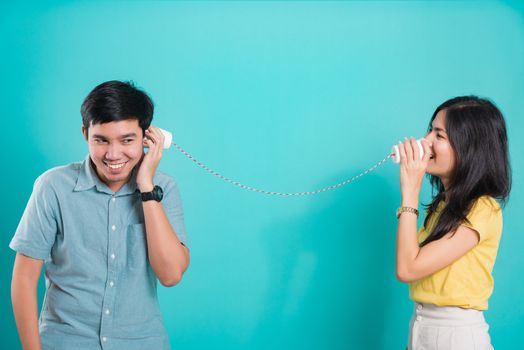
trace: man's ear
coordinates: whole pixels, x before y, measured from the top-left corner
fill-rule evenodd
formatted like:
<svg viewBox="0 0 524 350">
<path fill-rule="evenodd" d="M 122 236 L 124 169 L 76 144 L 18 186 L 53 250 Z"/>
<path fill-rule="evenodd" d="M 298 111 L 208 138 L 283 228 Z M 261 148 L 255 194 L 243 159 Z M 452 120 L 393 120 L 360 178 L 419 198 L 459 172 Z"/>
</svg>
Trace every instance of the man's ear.
<svg viewBox="0 0 524 350">
<path fill-rule="evenodd" d="M 87 130 L 83 125 L 81 129 L 82 130 L 82 134 L 83 134 L 86 141 L 88 140 L 88 135 Z"/>
</svg>

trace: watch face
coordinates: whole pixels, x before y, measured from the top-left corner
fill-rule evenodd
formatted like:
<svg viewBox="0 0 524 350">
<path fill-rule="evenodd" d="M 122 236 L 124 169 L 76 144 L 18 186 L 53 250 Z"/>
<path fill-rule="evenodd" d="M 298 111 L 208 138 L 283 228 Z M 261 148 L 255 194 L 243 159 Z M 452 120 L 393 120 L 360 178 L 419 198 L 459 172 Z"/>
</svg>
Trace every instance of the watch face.
<svg viewBox="0 0 524 350">
<path fill-rule="evenodd" d="M 161 201 L 163 197 L 163 191 L 161 187 L 159 186 L 155 186 L 153 192 L 154 190 L 154 195 L 156 200 L 159 201 Z"/>
</svg>

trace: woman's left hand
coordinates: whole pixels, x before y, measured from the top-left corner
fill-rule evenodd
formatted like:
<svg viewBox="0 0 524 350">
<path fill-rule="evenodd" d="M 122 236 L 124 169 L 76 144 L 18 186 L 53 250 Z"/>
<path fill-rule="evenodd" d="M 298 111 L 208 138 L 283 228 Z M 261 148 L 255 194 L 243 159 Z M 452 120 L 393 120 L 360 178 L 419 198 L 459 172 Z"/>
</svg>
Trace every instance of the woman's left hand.
<svg viewBox="0 0 524 350">
<path fill-rule="evenodd" d="M 144 146 L 149 148 L 148 152 L 143 156 L 137 175 L 136 181 L 140 192 L 147 192 L 152 191 L 154 186 L 153 179 L 154 174 L 162 156 L 164 140 L 164 136 L 160 129 L 151 125 L 145 132 L 146 133 L 143 142 Z"/>
<path fill-rule="evenodd" d="M 420 140 L 424 150 L 424 154 L 422 158 L 420 156 L 420 151 L 416 140 L 412 137 L 409 139 L 405 138 L 404 144 L 400 141 L 398 145 L 400 157 L 400 174 L 401 192 L 403 201 L 418 203 L 418 199 L 423 177 L 426 172 L 431 152 L 431 143 L 425 139 Z"/>
</svg>

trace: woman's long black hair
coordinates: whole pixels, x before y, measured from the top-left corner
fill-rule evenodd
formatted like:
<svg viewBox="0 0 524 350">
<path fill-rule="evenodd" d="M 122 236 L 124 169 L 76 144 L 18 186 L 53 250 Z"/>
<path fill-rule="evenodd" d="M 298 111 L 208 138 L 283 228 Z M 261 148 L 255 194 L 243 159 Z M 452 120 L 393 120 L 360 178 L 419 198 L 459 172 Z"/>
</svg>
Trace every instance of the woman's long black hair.
<svg viewBox="0 0 524 350">
<path fill-rule="evenodd" d="M 511 188 L 511 170 L 509 161 L 506 125 L 502 114 L 492 102 L 475 96 L 461 96 L 449 100 L 440 105 L 435 111 L 429 124 L 429 131 L 438 112 L 444 110 L 446 114 L 446 128 L 450 144 L 455 154 L 455 168 L 450 178 L 449 189 L 445 189 L 439 177 L 431 175 L 430 180 L 435 195 L 431 203 L 427 207 L 427 214 L 423 226 L 428 229 L 429 220 L 436 212 L 438 205 L 443 201 L 447 202 L 436 225 L 421 246 L 441 238 L 449 232 L 455 232 L 462 223 L 467 221 L 466 217 L 477 199 L 485 195 L 493 197 L 500 201 L 503 206 L 506 202 Z"/>
</svg>

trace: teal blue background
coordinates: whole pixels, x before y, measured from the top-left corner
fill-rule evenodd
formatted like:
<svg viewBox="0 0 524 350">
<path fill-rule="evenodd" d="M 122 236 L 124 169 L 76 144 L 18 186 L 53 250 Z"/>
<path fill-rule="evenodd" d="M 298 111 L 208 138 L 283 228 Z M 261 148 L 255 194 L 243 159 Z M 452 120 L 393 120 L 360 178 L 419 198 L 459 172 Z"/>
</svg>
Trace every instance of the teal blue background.
<svg viewBox="0 0 524 350">
<path fill-rule="evenodd" d="M 495 289 L 486 315 L 495 349 L 508 349 L 524 342 L 524 280 L 522 276 L 524 247 L 522 161 L 524 121 L 524 6 L 509 2 L 387 2 L 49 2 L 19 5 L 0 4 L 0 108 L 3 128 L 1 174 L 2 191 L 0 308 L 2 348 L 17 349 L 19 344 L 10 303 L 10 281 L 14 253 L 7 247 L 29 198 L 35 178 L 49 168 L 83 159 L 88 150 L 81 134 L 80 102 L 95 85 L 110 79 L 132 80 L 150 94 L 156 103 L 155 124 L 173 132 L 175 141 L 207 165 L 241 182 L 275 191 L 307 191 L 342 181 L 377 163 L 402 136 L 423 136 L 433 110 L 443 101 L 456 95 L 475 94 L 492 98 L 506 115 L 515 185 L 504 213 L 504 232 L 494 273 Z M 180 286 L 160 289 L 161 302 L 173 349 L 404 349 L 412 306 L 405 285 L 395 280 L 394 263 L 396 221 L 394 212 L 399 203 L 398 167 L 389 162 L 354 183 L 337 190 L 311 197 L 277 198 L 241 190 L 202 171 L 175 149 L 165 152 L 160 168 L 177 179 L 183 196 L 192 257 L 191 265 Z M 421 195 L 426 203 L 431 196 L 427 182 Z M 41 280 L 38 293 L 42 296 L 45 288 Z"/>
</svg>

